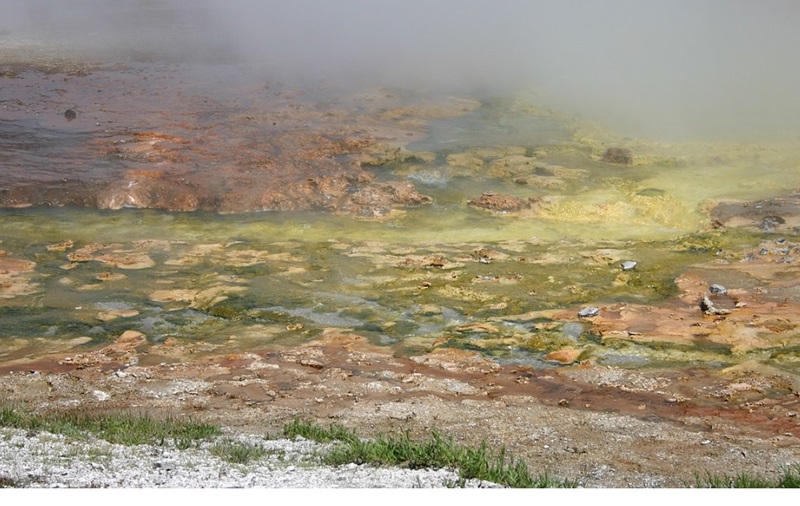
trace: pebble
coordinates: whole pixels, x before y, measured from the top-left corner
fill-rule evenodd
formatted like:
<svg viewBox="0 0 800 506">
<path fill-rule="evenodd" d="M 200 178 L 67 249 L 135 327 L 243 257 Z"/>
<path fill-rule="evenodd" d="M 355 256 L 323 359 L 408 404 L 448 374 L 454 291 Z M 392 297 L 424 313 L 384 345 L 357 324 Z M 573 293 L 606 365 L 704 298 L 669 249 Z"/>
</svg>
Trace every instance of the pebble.
<svg viewBox="0 0 800 506">
<path fill-rule="evenodd" d="M 634 261 L 625 261 L 621 263 L 621 267 L 623 271 L 627 271 L 632 270 L 636 268 L 638 264 L 638 262 Z"/>
<path fill-rule="evenodd" d="M 723 286 L 718 284 L 712 284 L 709 288 L 709 292 L 713 294 L 720 295 L 724 295 L 727 293 L 727 289 Z"/>
<path fill-rule="evenodd" d="M 600 310 L 599 308 L 591 306 L 585 308 L 578 312 L 578 317 L 582 318 L 593 317 L 598 315 Z"/>
<path fill-rule="evenodd" d="M 99 401 L 105 401 L 110 399 L 111 397 L 109 394 L 100 390 L 94 390 L 93 392 L 93 396 Z"/>
</svg>

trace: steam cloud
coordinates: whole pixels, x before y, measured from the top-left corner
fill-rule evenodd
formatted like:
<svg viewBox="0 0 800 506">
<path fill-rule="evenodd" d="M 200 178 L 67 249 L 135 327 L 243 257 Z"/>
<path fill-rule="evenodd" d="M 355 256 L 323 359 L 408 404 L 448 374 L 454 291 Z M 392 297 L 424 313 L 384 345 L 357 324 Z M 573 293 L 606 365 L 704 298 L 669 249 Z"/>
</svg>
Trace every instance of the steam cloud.
<svg viewBox="0 0 800 506">
<path fill-rule="evenodd" d="M 800 41 L 800 2 L 788 0 L 445 0 L 119 0 L 32 0 L 0 4 L 0 43 L 11 36 L 66 41 L 83 50 L 125 47 L 158 51 L 166 56 L 229 60 L 232 56 L 272 69 L 278 78 L 304 78 L 405 87 L 421 87 L 455 93 L 478 90 L 496 95 L 532 90 L 546 104 L 605 123 L 624 134 L 676 138 L 759 138 L 769 135 L 800 137 L 800 70 L 796 54 Z"/>
</svg>

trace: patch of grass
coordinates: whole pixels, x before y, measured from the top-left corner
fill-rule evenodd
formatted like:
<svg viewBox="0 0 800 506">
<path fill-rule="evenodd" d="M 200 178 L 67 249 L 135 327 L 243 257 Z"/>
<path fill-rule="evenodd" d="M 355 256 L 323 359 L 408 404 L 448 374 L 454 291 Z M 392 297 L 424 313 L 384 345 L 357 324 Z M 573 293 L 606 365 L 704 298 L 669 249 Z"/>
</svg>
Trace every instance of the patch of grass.
<svg viewBox="0 0 800 506">
<path fill-rule="evenodd" d="M 354 432 L 340 425 L 333 424 L 326 428 L 320 425 L 307 422 L 296 419 L 286 424 L 283 429 L 283 435 L 289 438 L 294 438 L 299 436 L 314 441 L 324 443 L 336 441 L 340 441 L 349 443 L 361 440 Z"/>
<path fill-rule="evenodd" d="M 800 466 L 795 466 L 794 468 L 784 471 L 784 475 L 780 479 L 778 483 L 777 488 L 800 488 Z"/>
<path fill-rule="evenodd" d="M 756 475 L 751 475 L 744 473 L 740 473 L 734 476 L 723 476 L 708 474 L 704 477 L 696 476 L 696 487 L 702 488 L 800 488 L 800 465 L 785 469 L 782 476 L 777 479 L 771 479 Z"/>
<path fill-rule="evenodd" d="M 335 447 L 323 460 L 332 466 L 349 463 L 407 467 L 411 469 L 434 468 L 450 468 L 459 471 L 459 486 L 463 486 L 468 479 L 484 480 L 513 488 L 537 488 L 576 487 L 578 483 L 567 480 L 557 480 L 545 475 L 533 478 L 524 460 L 511 458 L 503 447 L 498 452 L 490 451 L 484 441 L 478 448 L 469 448 L 456 444 L 451 437 L 447 439 L 436 431 L 426 440 L 421 442 L 413 441 L 407 433 L 399 436 L 383 435 L 371 440 L 362 439 L 346 428 L 336 425 L 327 428 L 297 420 L 285 425 L 284 435 L 291 437 L 299 436 L 319 442 L 339 441 L 344 443 Z"/>
<path fill-rule="evenodd" d="M 84 437 L 87 432 L 110 442 L 125 445 L 152 444 L 164 445 L 169 441 L 174 441 L 178 448 L 188 448 L 198 441 L 220 434 L 220 429 L 214 425 L 171 417 L 159 418 L 139 413 L 124 412 L 94 415 L 77 411 L 71 411 L 37 414 L 12 406 L 3 406 L 0 410 L 0 426 L 13 427 L 34 432 L 45 431 L 77 438 Z"/>
<path fill-rule="evenodd" d="M 87 448 L 82 445 L 77 445 L 73 446 L 70 446 L 63 455 L 65 457 L 78 459 L 83 458 L 90 457 L 93 462 L 100 462 L 107 461 L 113 458 L 113 454 L 110 449 L 102 448 L 98 448 L 94 446 Z"/>
<path fill-rule="evenodd" d="M 0 476 L 0 488 L 22 488 L 26 485 L 24 483 L 18 482 L 10 478 L 6 477 Z"/>
<path fill-rule="evenodd" d="M 21 428 L 24 423 L 24 417 L 22 414 L 22 409 L 9 405 L 0 406 L 0 426 Z"/>
<path fill-rule="evenodd" d="M 268 453 L 262 445 L 245 443 L 229 439 L 223 439 L 210 448 L 211 453 L 230 463 L 245 464 L 262 458 Z"/>
</svg>

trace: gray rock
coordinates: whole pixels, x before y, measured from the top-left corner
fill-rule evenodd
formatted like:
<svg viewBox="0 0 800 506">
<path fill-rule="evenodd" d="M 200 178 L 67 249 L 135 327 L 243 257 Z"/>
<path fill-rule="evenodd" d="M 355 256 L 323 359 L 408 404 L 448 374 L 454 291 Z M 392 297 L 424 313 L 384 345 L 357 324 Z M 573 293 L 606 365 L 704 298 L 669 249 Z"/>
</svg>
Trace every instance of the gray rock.
<svg viewBox="0 0 800 506">
<path fill-rule="evenodd" d="M 724 295 L 727 293 L 727 289 L 723 286 L 718 284 L 712 284 L 709 288 L 709 292 L 716 295 Z"/>
<path fill-rule="evenodd" d="M 700 307 L 706 315 L 726 315 L 731 313 L 731 311 L 727 309 L 717 308 L 707 295 L 704 295 L 700 303 Z"/>
<path fill-rule="evenodd" d="M 602 159 L 603 162 L 622 165 L 631 165 L 633 162 L 633 156 L 631 150 L 626 148 L 610 147 L 604 153 Z"/>
</svg>

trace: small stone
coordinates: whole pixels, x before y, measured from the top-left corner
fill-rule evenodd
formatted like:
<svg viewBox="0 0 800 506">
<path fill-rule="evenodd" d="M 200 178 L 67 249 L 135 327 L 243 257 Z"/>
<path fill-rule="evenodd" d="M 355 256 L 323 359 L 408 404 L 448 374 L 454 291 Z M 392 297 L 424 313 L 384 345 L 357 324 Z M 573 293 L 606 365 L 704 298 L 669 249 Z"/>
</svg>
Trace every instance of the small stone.
<svg viewBox="0 0 800 506">
<path fill-rule="evenodd" d="M 68 121 L 72 121 L 76 119 L 77 115 L 76 111 L 72 109 L 67 109 L 64 114 L 65 119 Z"/>
<path fill-rule="evenodd" d="M 727 293 L 727 289 L 723 286 L 718 284 L 712 284 L 709 288 L 709 292 L 716 295 L 724 295 Z"/>
<path fill-rule="evenodd" d="M 602 159 L 603 162 L 622 165 L 631 165 L 633 162 L 633 156 L 631 150 L 617 147 L 610 147 L 604 152 Z"/>
<path fill-rule="evenodd" d="M 623 271 L 627 271 L 635 269 L 638 265 L 638 262 L 634 261 L 624 261 L 620 265 Z"/>
<path fill-rule="evenodd" d="M 730 314 L 730 310 L 715 307 L 714 303 L 709 299 L 709 297 L 704 295 L 700 303 L 700 307 L 705 315 L 725 315 Z"/>
<path fill-rule="evenodd" d="M 105 401 L 111 398 L 112 397 L 108 394 L 100 390 L 94 390 L 93 392 L 93 396 L 99 401 Z"/>
<path fill-rule="evenodd" d="M 308 367 L 315 369 L 322 369 L 324 368 L 324 364 L 316 360 L 312 359 L 300 359 L 299 364 L 303 366 Z"/>
<path fill-rule="evenodd" d="M 578 317 L 583 318 L 593 317 L 598 315 L 600 311 L 600 309 L 596 307 L 590 306 L 585 308 L 578 312 Z"/>
</svg>

